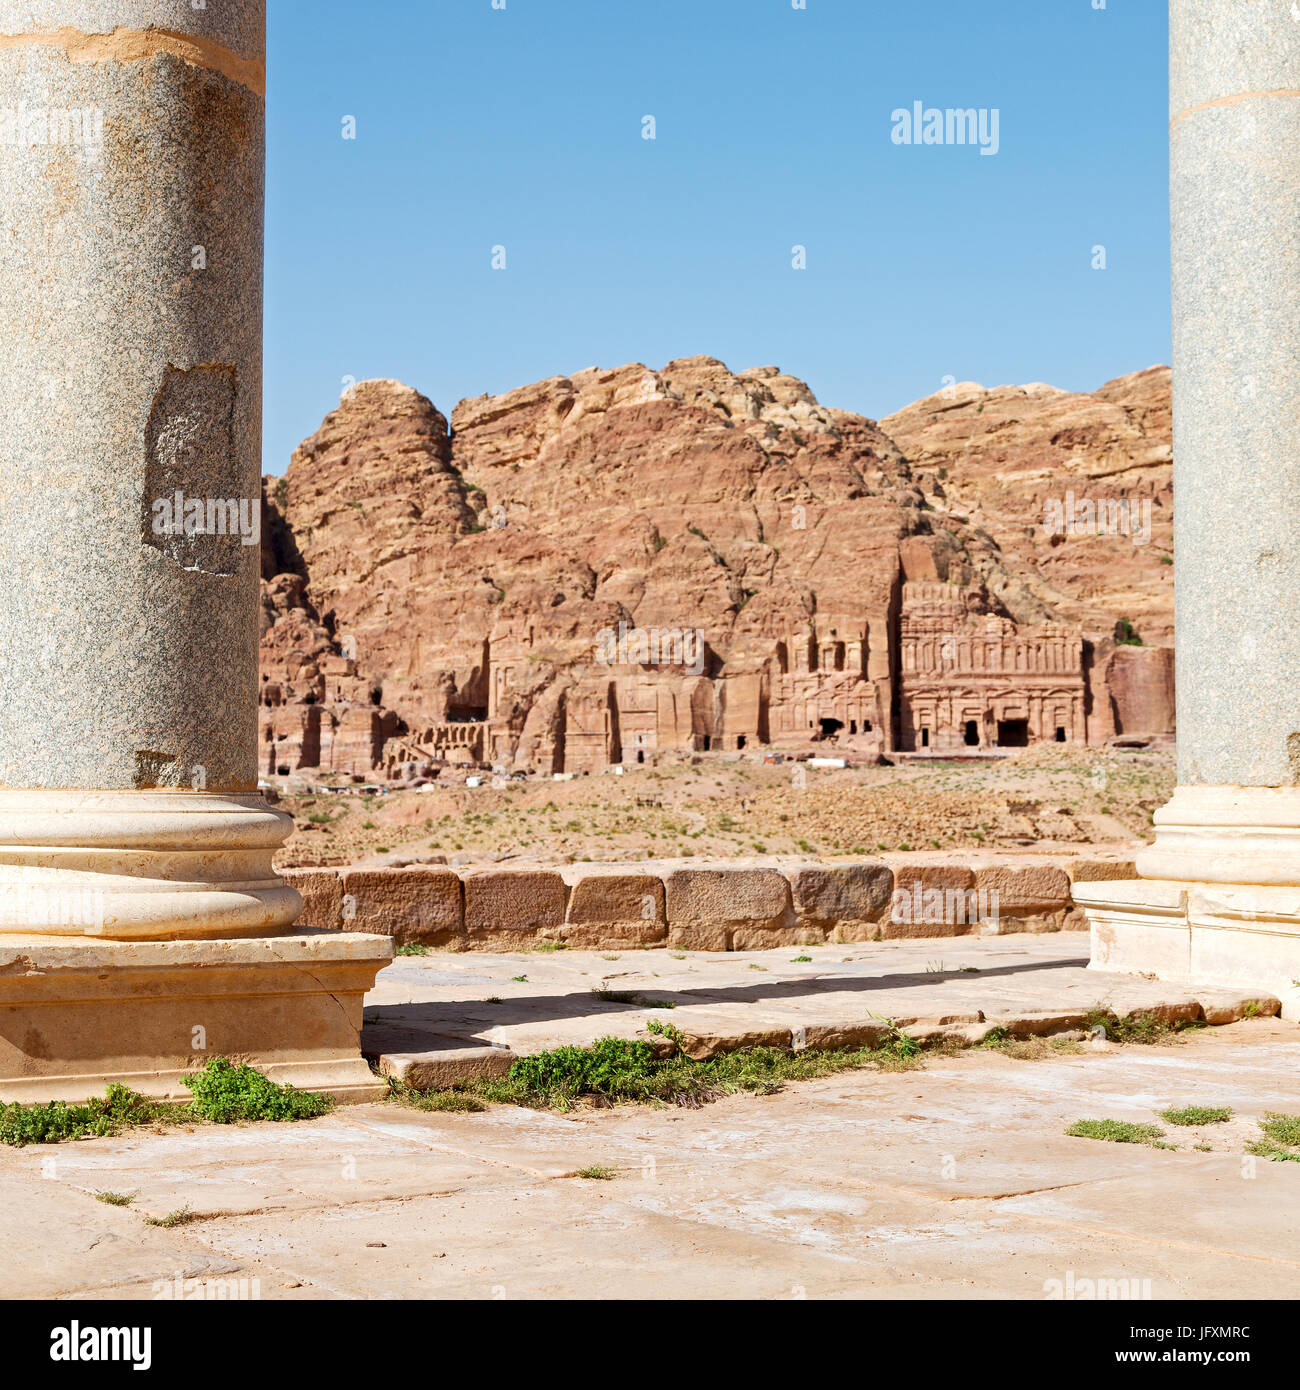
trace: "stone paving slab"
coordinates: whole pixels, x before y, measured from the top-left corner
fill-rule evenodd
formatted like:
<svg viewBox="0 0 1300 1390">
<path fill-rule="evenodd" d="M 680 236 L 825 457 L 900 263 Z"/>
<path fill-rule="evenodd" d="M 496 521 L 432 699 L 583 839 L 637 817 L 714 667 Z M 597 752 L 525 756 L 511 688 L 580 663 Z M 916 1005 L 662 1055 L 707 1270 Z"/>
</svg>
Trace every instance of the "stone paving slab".
<svg viewBox="0 0 1300 1390">
<path fill-rule="evenodd" d="M 5 1164 L 0 1231 L 6 1258 L 0 1264 L 0 1299 L 49 1299 L 79 1293 L 101 1296 L 124 1282 L 151 1287 L 154 1280 L 181 1277 L 236 1277 L 243 1271 L 240 1263 L 207 1247 L 178 1243 L 173 1232 L 149 1227 L 132 1211 L 103 1205 L 59 1176 L 60 1166 L 47 1167 L 42 1177 L 40 1159 L 21 1174 Z M 39 1157 L 49 1159 L 54 1151 L 44 1149 Z"/>
<path fill-rule="evenodd" d="M 1177 985 L 1088 969 L 1087 938 L 1059 933 L 798 947 L 748 952 L 525 952 L 467 957 L 449 952 L 397 959 L 367 998 L 362 1048 L 388 1074 L 418 1085 L 447 1085 L 452 1080 L 501 1070 L 507 1059 L 486 1049 L 523 1056 L 565 1044 L 587 1045 L 602 1035 L 649 1038 L 647 1020 L 670 1023 L 693 1040 L 687 1051 L 698 1058 L 757 1043 L 779 1046 L 820 1045 L 818 1029 L 856 1030 L 886 1020 L 928 1038 L 945 1029 L 964 1043 L 976 1043 L 996 1026 L 1018 1035 L 1042 1035 L 1079 1028 L 1087 1011 L 1101 1005 L 1121 1016 L 1151 1011 L 1163 1017 L 1229 1022 L 1252 1010 L 1274 1014 L 1278 1001 L 1260 991 Z M 599 998 L 598 989 L 635 997 L 635 1003 Z M 653 1008 L 640 1001 L 668 1002 L 673 1008 Z"/>
<path fill-rule="evenodd" d="M 346 1195 L 348 1200 L 383 1200 L 457 1190 L 475 1177 L 492 1176 L 488 1163 L 466 1154 L 433 1150 L 414 1137 L 405 1141 L 399 1132 L 379 1133 L 350 1122 L 351 1108 L 313 1126 L 308 1147 L 296 1125 L 264 1125 L 229 1129 L 205 1126 L 69 1146 L 59 1151 L 60 1180 L 91 1194 L 104 1190 L 137 1195 L 131 1209 L 147 1217 L 161 1217 L 184 1207 L 204 1216 L 241 1214 L 289 1208 L 315 1208 Z M 15 1160 L 18 1167 L 37 1167 L 48 1149 L 30 1147 Z"/>
<path fill-rule="evenodd" d="M 306 1124 L 151 1130 L 55 1148 L 0 1149 L 0 1237 L 9 1253 L 0 1277 L 2 1295 L 156 1298 L 156 1281 L 176 1276 L 257 1279 L 261 1298 L 1014 1298 L 1039 1299 L 1065 1278 L 1149 1281 L 1152 1298 L 1300 1297 L 1300 1165 L 1257 1163 L 1250 1177 L 1240 1151 L 1266 1110 L 1300 1113 L 1300 1030 L 1276 1019 L 1253 1019 L 1154 1046 L 1082 1045 L 1077 1052 L 1024 1060 L 982 1050 L 933 1057 L 913 1071 L 849 1071 L 764 1096 L 733 1096 L 699 1109 L 624 1107 L 555 1113 L 496 1106 L 480 1114 L 421 1113 L 390 1103 L 352 1106 Z M 1233 1105 L 1240 1117 L 1230 1125 L 1166 1132 L 1178 1151 L 1067 1138 L 1063 1129 L 1080 1117 L 1156 1122 L 1160 1108 L 1189 1103 Z M 143 1220 L 186 1204 L 198 1219 L 174 1230 L 146 1226 Z M 95 1190 L 137 1192 L 131 1209 L 98 1205 Z M 612 1181 L 585 1181 L 573 1175 L 594 1164 L 614 1169 Z"/>
</svg>

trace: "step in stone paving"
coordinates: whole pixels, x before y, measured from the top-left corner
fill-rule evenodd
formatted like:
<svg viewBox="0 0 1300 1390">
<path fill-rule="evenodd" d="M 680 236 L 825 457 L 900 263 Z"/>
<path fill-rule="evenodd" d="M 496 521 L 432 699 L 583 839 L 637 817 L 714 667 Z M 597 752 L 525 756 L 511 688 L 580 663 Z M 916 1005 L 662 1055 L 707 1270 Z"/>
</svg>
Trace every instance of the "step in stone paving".
<svg viewBox="0 0 1300 1390">
<path fill-rule="evenodd" d="M 1014 1037 L 1049 1036 L 1082 1030 L 1090 1012 L 1100 1007 L 1122 1018 L 1150 1014 L 1165 1022 L 1184 1020 L 1218 1025 L 1278 1013 L 1279 1001 L 1265 992 L 1194 984 L 1179 985 L 1088 969 L 1087 938 L 1073 932 L 799 947 L 747 952 L 535 951 L 496 955 L 440 953 L 397 959 L 367 997 L 362 1048 L 383 1073 L 418 1088 L 444 1087 L 460 1080 L 505 1074 L 514 1059 L 567 1044 L 588 1045 L 604 1035 L 657 1042 L 645 1025 L 654 1018 L 682 1032 L 686 1053 L 699 1060 L 748 1046 L 837 1048 L 880 1045 L 896 1027 L 924 1041 L 976 1045 L 999 1029 Z"/>
</svg>

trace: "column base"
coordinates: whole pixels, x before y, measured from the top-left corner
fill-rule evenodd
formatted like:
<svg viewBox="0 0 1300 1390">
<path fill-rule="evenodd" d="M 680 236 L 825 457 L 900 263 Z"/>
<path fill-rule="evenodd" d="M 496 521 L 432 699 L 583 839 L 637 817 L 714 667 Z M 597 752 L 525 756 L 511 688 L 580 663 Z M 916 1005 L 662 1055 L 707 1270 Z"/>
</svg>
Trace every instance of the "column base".
<svg viewBox="0 0 1300 1390">
<path fill-rule="evenodd" d="M 1085 910 L 1091 933 L 1091 969 L 1145 975 L 1172 982 L 1242 986 L 1275 994 L 1282 1002 L 1281 1017 L 1300 1021 L 1300 886 L 1282 887 L 1154 879 L 1077 883 L 1073 889 L 1074 901 Z"/>
<path fill-rule="evenodd" d="M 272 865 L 273 855 L 293 830 L 293 818 L 271 808 L 259 794 L 231 794 L 167 790 L 127 791 L 0 790 L 0 932 L 69 937 L 86 936 L 123 940 L 223 939 L 271 934 L 291 928 L 303 906 L 299 895 L 279 878 Z"/>
<path fill-rule="evenodd" d="M 1178 786 L 1168 803 L 1155 812 L 1156 842 L 1137 856 L 1136 869 L 1141 878 L 1186 882 L 1285 886 L 1300 885 L 1300 787 Z"/>
<path fill-rule="evenodd" d="M 183 1078 L 217 1055 L 248 1062 L 277 1081 L 351 1102 L 380 1098 L 386 1091 L 360 1055 L 363 997 L 393 953 L 391 939 L 366 934 L 306 931 L 253 939 L 124 942 L 101 939 L 0 935 L 0 1102 L 77 1101 L 100 1095 L 114 1081 L 155 1099 L 189 1099 Z"/>
</svg>

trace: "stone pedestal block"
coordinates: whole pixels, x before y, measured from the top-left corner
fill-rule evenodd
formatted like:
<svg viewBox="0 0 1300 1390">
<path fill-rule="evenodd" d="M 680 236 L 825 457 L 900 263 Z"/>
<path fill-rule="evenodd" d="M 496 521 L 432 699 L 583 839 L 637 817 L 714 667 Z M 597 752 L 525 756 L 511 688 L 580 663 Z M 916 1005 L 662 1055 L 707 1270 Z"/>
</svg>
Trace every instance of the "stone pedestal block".
<svg viewBox="0 0 1300 1390">
<path fill-rule="evenodd" d="M 216 1055 L 250 1063 L 276 1081 L 354 1101 L 380 1098 L 384 1090 L 360 1055 L 363 998 L 380 967 L 393 957 L 391 942 L 368 935 L 307 931 L 288 935 L 242 940 L 131 942 L 12 935 L 0 937 L 0 1101 L 85 1100 L 115 1081 L 153 1098 L 188 1099 L 182 1077 Z"/>
</svg>

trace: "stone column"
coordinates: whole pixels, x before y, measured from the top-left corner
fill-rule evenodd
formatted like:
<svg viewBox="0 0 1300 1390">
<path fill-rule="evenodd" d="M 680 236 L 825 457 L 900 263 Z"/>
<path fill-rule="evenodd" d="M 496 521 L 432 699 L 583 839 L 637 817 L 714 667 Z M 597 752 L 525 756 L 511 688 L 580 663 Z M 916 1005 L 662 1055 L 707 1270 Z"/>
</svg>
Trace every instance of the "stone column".
<svg viewBox="0 0 1300 1390">
<path fill-rule="evenodd" d="M 164 993 L 183 987 L 167 965 L 266 963 L 269 940 L 285 959 L 330 948 L 286 933 L 302 901 L 272 870 L 272 856 L 293 826 L 257 793 L 258 596 L 260 515 L 262 273 L 265 140 L 265 0 L 0 0 L 0 594 L 0 934 L 0 958 L 17 937 L 42 943 L 47 976 L 71 960 L 131 969 L 147 956 Z M 0 989 L 0 1097 L 11 1074 L 41 1072 L 6 1009 L 24 1003 Z M 271 1042 L 240 1035 L 240 1006 L 226 1000 L 221 1050 L 266 1052 Z M 165 1071 L 162 1044 L 139 1058 L 144 1073 Z M 47 1051 L 57 1019 L 35 1028 Z M 100 1038 L 91 1048 L 110 1056 L 119 1039 Z M 134 1026 L 109 1009 L 104 1029 Z M 124 942 L 161 943 L 133 957 Z"/>
<path fill-rule="evenodd" d="M 1178 788 L 1156 816 L 1156 843 L 1136 861 L 1144 882 L 1087 886 L 1097 966 L 1272 987 L 1292 1014 L 1300 1005 L 1300 858 L 1300 21 L 1290 0 L 1171 0 L 1171 184 L 1174 368 L 1175 531 Z"/>
</svg>

